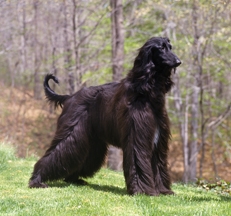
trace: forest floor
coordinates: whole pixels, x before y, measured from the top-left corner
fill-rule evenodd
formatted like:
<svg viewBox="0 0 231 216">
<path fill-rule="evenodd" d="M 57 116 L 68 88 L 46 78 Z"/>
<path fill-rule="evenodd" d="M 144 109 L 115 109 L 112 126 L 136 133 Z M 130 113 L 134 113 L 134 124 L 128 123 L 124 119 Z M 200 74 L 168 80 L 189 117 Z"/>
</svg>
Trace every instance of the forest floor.
<svg viewBox="0 0 231 216">
<path fill-rule="evenodd" d="M 0 82 L 0 110 L 1 108 L 0 117 L 0 141 L 12 143 L 17 149 L 17 155 L 20 157 L 24 157 L 34 155 L 41 156 L 48 147 L 51 140 L 54 134 L 56 126 L 56 122 L 61 109 L 54 111 L 54 109 L 48 105 L 44 97 L 40 100 L 34 100 L 31 92 L 25 90 L 12 88 L 7 88 L 2 84 Z M 179 138 L 179 135 L 175 132 L 173 127 L 172 134 L 172 139 L 170 143 L 169 161 L 169 165 L 173 181 L 177 182 L 182 180 L 183 170 L 183 160 L 182 145 Z M 218 177 L 227 181 L 231 181 L 231 174 L 230 170 L 231 164 L 231 159 L 226 156 L 223 148 L 218 144 L 215 150 L 216 161 L 215 161 Z M 206 144 L 206 153 L 205 160 L 203 164 L 203 175 L 202 177 L 208 180 L 214 180 L 214 164 L 211 156 L 210 145 Z"/>
</svg>

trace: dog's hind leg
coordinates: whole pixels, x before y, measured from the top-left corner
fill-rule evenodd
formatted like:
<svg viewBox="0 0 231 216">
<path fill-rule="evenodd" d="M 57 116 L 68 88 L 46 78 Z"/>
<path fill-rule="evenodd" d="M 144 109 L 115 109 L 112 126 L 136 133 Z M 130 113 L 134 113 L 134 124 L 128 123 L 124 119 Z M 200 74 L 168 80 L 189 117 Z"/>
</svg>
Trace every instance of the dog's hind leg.
<svg viewBox="0 0 231 216">
<path fill-rule="evenodd" d="M 89 153 L 83 165 L 81 172 L 80 171 L 81 176 L 86 177 L 92 177 L 102 166 L 105 160 L 105 159 L 107 152 L 107 145 L 105 142 L 101 141 L 96 141 L 94 140 L 91 144 L 90 148 Z"/>
<path fill-rule="evenodd" d="M 88 138 L 85 131 L 82 127 L 76 125 L 68 135 L 68 136 L 59 141 L 57 135 L 54 139 L 50 148 L 46 152 L 44 156 L 35 164 L 33 172 L 29 182 L 29 187 L 48 187 L 43 183 L 49 180 L 55 180 L 64 178 L 68 176 L 81 170 L 86 159 L 89 151 L 89 145 Z"/>
<path fill-rule="evenodd" d="M 65 177 L 64 181 L 68 183 L 72 183 L 78 185 L 85 185 L 88 183 L 79 177 L 79 174 L 80 176 L 79 171 L 77 171 L 71 174 L 66 177 Z"/>
<path fill-rule="evenodd" d="M 83 180 L 78 177 L 88 178 L 86 177 L 92 177 L 102 166 L 104 162 L 106 156 L 107 150 L 107 145 L 105 142 L 98 140 L 96 141 L 95 139 L 94 141 L 90 140 L 89 143 L 90 143 L 89 152 L 86 159 L 83 164 L 81 170 L 70 175 L 65 178 L 65 181 L 68 182 L 76 184 L 85 184 L 87 183 Z"/>
</svg>

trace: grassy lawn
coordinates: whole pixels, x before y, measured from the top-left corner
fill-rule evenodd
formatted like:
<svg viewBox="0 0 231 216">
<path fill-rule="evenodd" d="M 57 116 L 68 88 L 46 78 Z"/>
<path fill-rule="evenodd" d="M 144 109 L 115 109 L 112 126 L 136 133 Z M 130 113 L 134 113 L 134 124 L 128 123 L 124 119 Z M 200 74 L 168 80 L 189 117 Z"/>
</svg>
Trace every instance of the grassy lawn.
<svg viewBox="0 0 231 216">
<path fill-rule="evenodd" d="M 113 215 L 118 216 L 122 215 L 127 216 L 148 216 L 169 215 L 186 216 L 191 215 L 220 216 L 231 215 L 231 196 L 220 195 L 213 192 L 203 190 L 189 185 L 175 184 L 172 187 L 176 195 L 170 196 L 149 197 L 144 195 L 132 196 L 128 196 L 126 193 L 123 174 L 103 169 L 93 178 L 87 180 L 89 184 L 86 186 L 77 186 L 66 183 L 62 181 L 54 182 L 49 183 L 50 188 L 42 189 L 28 189 L 28 181 L 36 159 L 15 159 L 12 155 L 2 156 L 0 148 L 0 215 L 24 215 L 79 215 L 87 215 L 108 216 Z"/>
</svg>

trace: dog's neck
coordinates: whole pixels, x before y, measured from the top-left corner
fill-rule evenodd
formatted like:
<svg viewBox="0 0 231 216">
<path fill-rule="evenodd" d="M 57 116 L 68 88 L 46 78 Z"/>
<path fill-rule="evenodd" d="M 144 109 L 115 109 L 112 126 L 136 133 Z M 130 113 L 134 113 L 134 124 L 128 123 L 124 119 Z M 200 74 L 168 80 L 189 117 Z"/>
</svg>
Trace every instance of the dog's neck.
<svg viewBox="0 0 231 216">
<path fill-rule="evenodd" d="M 138 70 L 134 68 L 129 72 L 129 73 L 125 79 L 126 80 L 131 83 L 131 85 L 133 89 L 132 90 L 138 94 L 144 95 L 148 95 L 154 98 L 159 97 L 164 97 L 167 92 L 170 91 L 171 87 L 172 87 L 173 83 L 170 76 L 165 77 L 165 76 L 161 75 L 166 73 L 163 71 L 156 71 L 154 67 L 149 71 Z"/>
</svg>

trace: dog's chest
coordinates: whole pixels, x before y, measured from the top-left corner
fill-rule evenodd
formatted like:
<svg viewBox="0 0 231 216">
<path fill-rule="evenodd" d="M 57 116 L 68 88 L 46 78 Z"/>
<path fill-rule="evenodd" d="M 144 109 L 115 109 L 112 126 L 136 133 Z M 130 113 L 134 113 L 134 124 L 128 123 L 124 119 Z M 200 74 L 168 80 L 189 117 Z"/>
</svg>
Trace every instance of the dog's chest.
<svg viewBox="0 0 231 216">
<path fill-rule="evenodd" d="M 158 146 L 168 142 L 170 134 L 169 121 L 168 116 L 166 112 L 162 113 L 158 113 L 158 115 L 155 114 L 154 116 L 154 120 L 153 124 L 155 125 L 154 127 L 152 143 L 153 147 L 156 148 Z"/>
<path fill-rule="evenodd" d="M 156 128 L 154 132 L 154 135 L 153 142 L 152 142 L 154 147 L 156 147 L 158 143 L 160 136 L 160 131 L 159 126 L 156 126 Z"/>
</svg>

